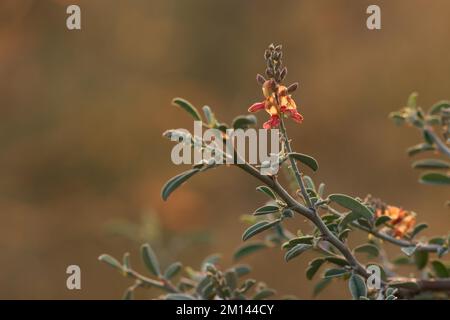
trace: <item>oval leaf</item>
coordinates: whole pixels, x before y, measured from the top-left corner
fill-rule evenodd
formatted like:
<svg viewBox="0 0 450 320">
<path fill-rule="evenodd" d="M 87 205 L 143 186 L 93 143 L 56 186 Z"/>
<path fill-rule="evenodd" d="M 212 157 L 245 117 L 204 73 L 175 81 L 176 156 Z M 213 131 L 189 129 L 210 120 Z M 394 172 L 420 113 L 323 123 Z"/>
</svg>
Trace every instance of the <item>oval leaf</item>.
<svg viewBox="0 0 450 320">
<path fill-rule="evenodd" d="M 149 270 L 152 273 L 156 276 L 160 276 L 161 274 L 159 263 L 152 249 L 149 244 L 145 244 L 141 246 L 141 253 L 142 259 Z"/>
<path fill-rule="evenodd" d="M 360 276 L 356 274 L 352 274 L 352 275 L 349 280 L 349 289 L 354 300 L 357 300 L 361 298 L 359 297 L 366 297 L 367 295 L 367 287 L 366 287 L 364 279 Z"/>
<path fill-rule="evenodd" d="M 199 113 L 195 107 L 189 102 L 186 100 L 182 98 L 175 98 L 172 100 L 172 104 L 175 106 L 177 106 L 188 112 L 195 120 L 200 121 L 201 121 L 201 118 Z"/>
<path fill-rule="evenodd" d="M 177 275 L 181 270 L 182 268 L 182 264 L 179 262 L 174 262 L 176 263 L 172 263 L 166 270 L 164 274 L 164 278 L 166 279 L 170 279 Z"/>
<path fill-rule="evenodd" d="M 107 254 L 101 254 L 98 259 L 103 262 L 111 266 L 116 269 L 121 270 L 122 270 L 122 266 L 118 260 L 117 260 L 113 257 Z"/>
<path fill-rule="evenodd" d="M 435 150 L 435 148 L 434 146 L 427 143 L 422 143 L 418 144 L 409 148 L 408 148 L 407 152 L 409 156 L 412 156 L 422 152 Z"/>
<path fill-rule="evenodd" d="M 306 271 L 306 276 L 308 280 L 312 280 L 312 279 L 319 269 L 325 262 L 325 260 L 321 258 L 316 258 L 318 259 L 315 259 L 310 262 Z"/>
<path fill-rule="evenodd" d="M 426 173 L 422 175 L 419 181 L 420 182 L 425 184 L 438 185 L 450 185 L 450 176 L 441 173 L 431 172 L 430 173 Z"/>
<path fill-rule="evenodd" d="M 217 121 L 214 114 L 209 106 L 204 106 L 203 109 L 203 111 L 205 115 L 206 121 L 209 127 L 215 127 L 217 123 Z"/>
<path fill-rule="evenodd" d="M 427 228 L 428 228 L 428 225 L 425 223 L 420 223 L 422 224 L 418 224 L 413 230 L 411 234 L 411 238 L 413 238 L 422 231 Z"/>
<path fill-rule="evenodd" d="M 192 169 L 187 171 L 186 171 L 172 178 L 163 186 L 161 194 L 164 201 L 166 201 L 170 194 L 176 189 L 184 182 L 186 181 L 200 170 L 201 169 Z"/>
<path fill-rule="evenodd" d="M 298 244 L 286 252 L 285 257 L 284 257 L 286 262 L 290 261 L 293 258 L 298 256 L 299 255 L 312 247 L 312 245 L 306 244 Z"/>
<path fill-rule="evenodd" d="M 442 109 L 450 108 L 450 102 L 448 101 L 443 100 L 436 103 L 430 108 L 429 113 L 429 114 L 434 115 L 439 114 Z"/>
<path fill-rule="evenodd" d="M 348 270 L 344 269 L 330 269 L 326 271 L 324 275 L 324 278 L 328 278 L 341 277 L 349 273 Z"/>
<path fill-rule="evenodd" d="M 375 226 L 378 227 L 382 225 L 383 225 L 391 220 L 391 218 L 389 216 L 383 215 L 379 217 L 378 217 L 375 222 Z"/>
<path fill-rule="evenodd" d="M 317 171 L 318 167 L 318 164 L 316 160 L 312 157 L 308 155 L 300 153 L 296 153 L 292 152 L 294 153 L 289 153 L 288 156 L 289 156 L 300 162 L 304 164 L 310 168 L 314 171 Z"/>
<path fill-rule="evenodd" d="M 253 242 L 255 243 L 251 243 L 245 244 L 241 246 L 234 252 L 233 256 L 234 260 L 238 260 L 245 256 L 249 255 L 255 252 L 259 251 L 263 249 L 269 248 L 269 246 L 264 242 Z"/>
<path fill-rule="evenodd" d="M 250 126 L 252 125 L 256 125 L 257 121 L 257 118 L 253 115 L 247 115 L 245 116 L 239 116 L 234 119 L 232 123 L 233 128 L 236 129 L 246 129 Z"/>
<path fill-rule="evenodd" d="M 280 210 L 281 209 L 277 206 L 272 205 L 269 205 L 258 208 L 253 214 L 253 215 L 257 216 L 260 215 L 264 215 L 279 212 Z"/>
<path fill-rule="evenodd" d="M 447 162 L 439 159 L 424 159 L 416 161 L 412 164 L 413 169 L 414 168 L 419 169 L 449 169 L 450 167 L 450 163 Z"/>
<path fill-rule="evenodd" d="M 437 277 L 442 278 L 449 278 L 450 276 L 449 272 L 445 265 L 441 262 L 437 260 L 435 260 L 431 262 L 432 267 Z"/>
<path fill-rule="evenodd" d="M 371 220 L 373 216 L 373 214 L 370 209 L 363 204 L 358 201 L 347 195 L 341 194 L 333 194 L 328 197 L 331 201 L 335 202 L 341 206 L 348 209 L 366 219 Z"/>
<path fill-rule="evenodd" d="M 278 199 L 277 198 L 274 191 L 269 187 L 265 186 L 260 186 L 256 188 L 256 190 L 265 194 L 274 200 Z"/>
<path fill-rule="evenodd" d="M 245 241 L 257 234 L 258 234 L 274 226 L 280 222 L 280 220 L 276 220 L 272 221 L 263 220 L 251 226 L 246 230 L 245 231 L 242 236 L 243 241 Z"/>
<path fill-rule="evenodd" d="M 359 246 L 354 249 L 354 252 L 363 253 L 367 253 L 369 257 L 376 257 L 379 255 L 379 251 L 377 247 L 375 245 L 369 244 L 364 244 Z"/>
</svg>

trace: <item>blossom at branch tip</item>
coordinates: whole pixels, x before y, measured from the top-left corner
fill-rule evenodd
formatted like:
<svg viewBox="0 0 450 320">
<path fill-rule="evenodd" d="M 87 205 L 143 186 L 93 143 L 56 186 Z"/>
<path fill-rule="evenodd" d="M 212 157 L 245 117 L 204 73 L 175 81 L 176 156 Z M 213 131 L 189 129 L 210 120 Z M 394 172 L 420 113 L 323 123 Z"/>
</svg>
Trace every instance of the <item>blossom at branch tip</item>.
<svg viewBox="0 0 450 320">
<path fill-rule="evenodd" d="M 397 207 L 388 205 L 384 208 L 378 208 L 376 211 L 376 216 L 379 217 L 384 215 L 389 217 L 392 219 L 387 223 L 391 228 L 392 226 L 393 236 L 397 238 L 402 238 L 408 233 L 412 231 L 416 223 L 416 218 L 414 213 L 405 210 Z"/>
<path fill-rule="evenodd" d="M 270 79 L 263 84 L 262 89 L 265 100 L 253 104 L 248 110 L 250 112 L 256 112 L 264 109 L 270 116 L 269 120 L 263 124 L 263 128 L 266 129 L 275 128 L 279 126 L 280 122 L 280 116 L 290 116 L 295 121 L 299 123 L 303 122 L 303 116 L 297 111 L 297 107 L 295 102 L 292 98 L 285 86 L 276 84 L 274 80 Z"/>
</svg>

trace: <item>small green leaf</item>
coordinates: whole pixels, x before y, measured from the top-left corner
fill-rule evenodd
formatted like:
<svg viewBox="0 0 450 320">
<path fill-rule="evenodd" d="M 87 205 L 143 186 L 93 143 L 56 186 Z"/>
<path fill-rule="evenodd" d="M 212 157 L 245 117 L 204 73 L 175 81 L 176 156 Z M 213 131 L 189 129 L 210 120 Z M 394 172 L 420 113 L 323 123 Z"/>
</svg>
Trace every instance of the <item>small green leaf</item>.
<svg viewBox="0 0 450 320">
<path fill-rule="evenodd" d="M 289 249 L 299 244 L 312 244 L 313 242 L 314 237 L 312 236 L 302 236 L 300 237 L 294 238 L 284 243 L 282 246 L 283 249 Z"/>
<path fill-rule="evenodd" d="M 122 266 L 118 260 L 117 260 L 113 257 L 107 254 L 101 254 L 98 259 L 103 262 L 118 270 L 122 270 Z"/>
<path fill-rule="evenodd" d="M 412 92 L 409 96 L 407 102 L 407 106 L 411 108 L 415 108 L 417 107 L 417 103 L 418 93 L 416 92 Z"/>
<path fill-rule="evenodd" d="M 422 132 L 423 136 L 424 139 L 427 144 L 433 145 L 434 141 L 433 142 L 433 137 L 431 135 L 427 130 L 423 130 Z"/>
<path fill-rule="evenodd" d="M 256 242 L 252 243 L 248 243 L 241 246 L 234 252 L 233 256 L 234 260 L 238 260 L 244 257 L 260 250 L 269 248 L 269 246 L 264 242 Z"/>
<path fill-rule="evenodd" d="M 325 184 L 324 183 L 320 183 L 318 188 L 318 192 L 317 192 L 320 197 L 322 198 L 324 194 L 325 186 Z"/>
<path fill-rule="evenodd" d="M 407 265 L 411 264 L 411 259 L 407 257 L 403 256 L 400 256 L 396 258 L 392 261 L 393 264 L 398 265 Z"/>
<path fill-rule="evenodd" d="M 350 272 L 346 269 L 330 269 L 326 271 L 324 275 L 324 278 L 328 278 L 341 277 L 348 274 Z"/>
<path fill-rule="evenodd" d="M 402 247 L 401 250 L 403 252 L 408 256 L 412 256 L 416 250 L 417 248 L 417 246 L 411 246 L 409 247 Z"/>
<path fill-rule="evenodd" d="M 439 114 L 442 109 L 450 108 L 450 101 L 447 101 L 443 100 L 436 103 L 430 108 L 429 113 L 429 114 L 434 115 Z"/>
<path fill-rule="evenodd" d="M 284 258 L 285 258 L 286 263 L 295 257 L 299 256 L 302 253 L 306 251 L 312 247 L 312 245 L 306 244 L 299 244 L 295 246 L 287 251 Z"/>
<path fill-rule="evenodd" d="M 418 169 L 449 169 L 450 167 L 450 163 L 439 159 L 420 159 L 422 160 L 415 161 L 412 165 L 413 168 Z"/>
<path fill-rule="evenodd" d="M 361 297 L 366 297 L 367 295 L 367 287 L 366 287 L 364 279 L 360 276 L 356 274 L 352 274 L 350 278 L 349 279 L 349 289 L 354 300 L 358 300 Z"/>
<path fill-rule="evenodd" d="M 308 268 L 306 270 L 306 276 L 308 280 L 312 280 L 312 279 L 319 269 L 325 262 L 325 260 L 321 258 L 317 258 L 309 262 Z"/>
<path fill-rule="evenodd" d="M 252 300 L 262 300 L 267 298 L 275 294 L 276 292 L 275 290 L 271 289 L 263 289 L 259 291 L 252 297 Z"/>
<path fill-rule="evenodd" d="M 418 224 L 413 230 L 411 234 L 411 238 L 413 238 L 422 231 L 427 228 L 428 228 L 428 225 L 425 223 L 420 223 L 422 224 Z"/>
<path fill-rule="evenodd" d="M 149 244 L 145 244 L 141 246 L 141 253 L 142 259 L 148 270 L 156 276 L 160 276 L 161 274 L 159 263 L 157 259 L 155 254 Z"/>
<path fill-rule="evenodd" d="M 445 239 L 441 237 L 436 237 L 431 239 L 427 242 L 430 244 L 431 244 L 442 245 L 440 246 L 444 245 L 445 241 Z"/>
<path fill-rule="evenodd" d="M 375 226 L 378 227 L 382 225 L 383 225 L 391 220 L 391 218 L 389 216 L 383 215 L 379 217 L 378 217 L 375 222 Z"/>
<path fill-rule="evenodd" d="M 333 194 L 328 197 L 331 201 L 335 202 L 341 206 L 348 209 L 366 219 L 370 221 L 372 219 L 373 215 L 372 211 L 366 206 L 360 202 L 347 195 L 341 194 Z"/>
<path fill-rule="evenodd" d="M 377 247 L 375 245 L 371 244 L 364 244 L 359 246 L 354 249 L 354 252 L 363 253 L 367 253 L 369 257 L 376 257 L 379 255 L 379 251 Z"/>
<path fill-rule="evenodd" d="M 186 100 L 182 98 L 175 98 L 172 100 L 172 104 L 181 108 L 188 112 L 195 120 L 200 121 L 201 121 L 201 118 L 197 110 L 191 103 Z"/>
<path fill-rule="evenodd" d="M 304 164 L 310 168 L 314 171 L 317 171 L 318 167 L 318 164 L 316 160 L 312 157 L 308 155 L 300 153 L 289 153 L 288 156 L 293 158 L 298 161 Z"/>
<path fill-rule="evenodd" d="M 235 271 L 237 276 L 240 277 L 246 275 L 251 272 L 251 268 L 247 265 L 244 264 L 240 265 L 234 266 L 233 270 Z"/>
<path fill-rule="evenodd" d="M 166 300 L 195 300 L 195 298 L 191 296 L 186 294 L 174 293 L 169 293 L 171 294 L 167 294 L 165 297 Z"/>
<path fill-rule="evenodd" d="M 184 182 L 188 180 L 191 177 L 198 172 L 199 172 L 199 169 L 193 169 L 186 171 L 170 179 L 164 186 L 162 190 L 162 197 L 164 201 L 166 201 L 170 194 L 176 189 Z"/>
<path fill-rule="evenodd" d="M 326 261 L 342 267 L 347 266 L 348 264 L 347 260 L 346 260 L 343 258 L 338 257 L 334 256 L 327 256 L 323 258 L 326 260 Z"/>
<path fill-rule="evenodd" d="M 449 278 L 450 276 L 449 272 L 445 265 L 441 262 L 437 260 L 435 260 L 431 262 L 432 267 L 434 272 L 438 278 Z"/>
<path fill-rule="evenodd" d="M 205 115 L 206 121 L 208 125 L 210 128 L 214 128 L 217 124 L 217 121 L 214 114 L 209 106 L 204 106 L 203 109 L 203 111 Z"/>
<path fill-rule="evenodd" d="M 346 228 L 349 223 L 353 222 L 353 221 L 358 219 L 360 215 L 352 211 L 347 214 L 346 214 L 339 224 L 339 228 L 342 230 Z"/>
<path fill-rule="evenodd" d="M 346 229 L 342 230 L 339 234 L 338 237 L 341 241 L 345 241 L 347 239 L 348 235 L 351 230 L 351 229 L 346 228 L 348 229 Z"/>
<path fill-rule="evenodd" d="M 277 220 L 271 221 L 264 220 L 257 223 L 251 226 L 247 229 L 245 231 L 242 236 L 243 241 L 245 241 L 254 236 L 278 224 L 280 221 L 278 218 Z"/>
<path fill-rule="evenodd" d="M 268 205 L 261 207 L 255 210 L 256 211 L 252 214 L 256 216 L 260 215 L 264 215 L 274 213 L 276 213 L 280 211 L 280 208 L 277 206 L 271 205 Z"/>
<path fill-rule="evenodd" d="M 306 189 L 311 189 L 312 191 L 316 190 L 314 182 L 311 177 L 310 177 L 307 175 L 303 175 L 303 180 L 306 187 Z"/>
<path fill-rule="evenodd" d="M 275 192 L 269 187 L 265 186 L 260 186 L 256 188 L 256 190 L 265 194 L 274 200 L 278 200 L 277 199 Z"/>
<path fill-rule="evenodd" d="M 412 156 L 422 152 L 435 150 L 435 148 L 434 146 L 427 143 L 422 143 L 418 144 L 409 148 L 408 148 L 407 152 L 409 156 Z"/>
<path fill-rule="evenodd" d="M 313 297 L 317 296 L 320 292 L 321 292 L 330 284 L 332 279 L 330 278 L 325 278 L 323 279 L 322 279 L 318 282 L 317 283 L 314 288 L 313 293 Z"/>
<path fill-rule="evenodd" d="M 170 279 L 177 275 L 181 270 L 182 269 L 182 265 L 180 262 L 176 262 L 169 265 L 164 274 L 164 278 L 166 279 Z"/>
<path fill-rule="evenodd" d="M 416 251 L 414 254 L 414 261 L 418 269 L 420 270 L 424 269 L 428 262 L 428 259 L 429 255 L 427 251 L 421 250 L 423 251 Z"/>
<path fill-rule="evenodd" d="M 253 115 L 246 115 L 244 116 L 239 116 L 234 119 L 232 123 L 232 127 L 235 129 L 246 129 L 250 126 L 252 125 L 256 125 L 257 121 L 257 118 Z"/>
<path fill-rule="evenodd" d="M 445 174 L 434 172 L 429 172 L 431 173 L 426 173 L 422 175 L 419 181 L 420 182 L 425 184 L 438 185 L 450 185 L 450 176 L 449 176 Z"/>
</svg>

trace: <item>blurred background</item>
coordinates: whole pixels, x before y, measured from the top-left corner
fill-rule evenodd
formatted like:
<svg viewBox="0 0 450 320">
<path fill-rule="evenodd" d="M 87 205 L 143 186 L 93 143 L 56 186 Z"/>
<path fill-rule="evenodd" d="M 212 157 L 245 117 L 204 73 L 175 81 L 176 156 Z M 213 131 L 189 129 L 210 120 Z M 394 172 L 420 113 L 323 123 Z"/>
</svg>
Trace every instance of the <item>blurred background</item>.
<svg viewBox="0 0 450 320">
<path fill-rule="evenodd" d="M 150 240 L 165 266 L 176 258 L 196 268 L 206 254 L 223 253 L 223 266 L 230 264 L 233 250 L 241 244 L 241 234 L 246 227 L 238 218 L 261 205 L 265 198 L 254 190 L 258 183 L 238 170 L 221 168 L 193 178 L 164 204 L 160 197 L 160 189 L 166 180 L 186 168 L 173 165 L 169 156 L 173 144 L 160 136 L 167 128 L 192 127 L 191 117 L 170 105 L 172 97 L 181 96 L 198 106 L 210 105 L 221 121 L 230 123 L 234 116 L 245 113 L 250 104 L 261 99 L 261 91 L 255 80 L 256 72 L 264 73 L 263 51 L 270 42 L 283 44 L 288 73 L 287 82 L 300 81 L 300 86 L 294 96 L 305 118 L 303 125 L 288 124 L 295 149 L 314 156 L 321 165 L 313 179 L 326 182 L 328 193 L 339 192 L 364 197 L 368 192 L 392 204 L 416 211 L 431 226 L 424 235 L 439 235 L 448 232 L 449 212 L 443 205 L 448 196 L 448 189 L 417 184 L 418 172 L 412 170 L 405 149 L 421 140 L 420 134 L 413 129 L 399 128 L 386 118 L 388 113 L 403 106 L 410 92 L 418 90 L 420 105 L 428 107 L 439 99 L 450 99 L 450 2 L 445 0 L 349 1 L 324 0 L 306 1 L 175 1 L 113 1 L 1 0 L 0 8 L 0 299 L 118 299 L 130 282 L 96 259 L 105 252 L 118 257 L 130 250 L 136 269 L 142 270 L 138 255 L 140 243 Z M 254 277 L 264 280 L 283 294 L 292 294 L 304 299 L 311 298 L 312 282 L 305 279 L 304 269 L 312 254 L 285 264 L 281 249 L 248 257 L 244 262 L 254 265 Z M 82 31 L 67 31 L 65 23 L 68 4 L 80 4 L 82 15 Z M 66 266 L 78 264 L 82 271 L 82 291 L 66 290 Z M 371 4 L 381 5 L 382 28 L 379 32 L 366 29 L 366 7 Z M 348 297 L 346 285 L 336 281 L 319 298 Z M 139 291 L 138 298 L 152 297 L 154 293 Z M 366 236 L 360 234 L 352 237 L 355 243 Z M 261 112 L 258 116 L 261 124 L 267 116 Z"/>
</svg>

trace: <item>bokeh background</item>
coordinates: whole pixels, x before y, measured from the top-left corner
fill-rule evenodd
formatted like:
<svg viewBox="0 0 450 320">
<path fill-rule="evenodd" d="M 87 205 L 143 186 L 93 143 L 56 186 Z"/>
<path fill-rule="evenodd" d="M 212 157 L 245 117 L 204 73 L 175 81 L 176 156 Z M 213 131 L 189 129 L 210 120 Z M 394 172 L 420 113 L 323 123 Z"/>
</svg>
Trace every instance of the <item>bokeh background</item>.
<svg viewBox="0 0 450 320">
<path fill-rule="evenodd" d="M 107 0 L 85 1 L 1 0 L 0 8 L 0 299 L 117 299 L 131 282 L 96 260 L 99 254 L 106 252 L 118 257 L 130 250 L 136 268 L 142 271 L 137 250 L 143 241 L 150 241 L 157 250 L 164 265 L 178 258 L 188 265 L 197 266 L 205 255 L 216 252 L 223 253 L 223 265 L 229 265 L 234 248 L 241 244 L 241 233 L 246 227 L 238 217 L 252 211 L 266 199 L 253 190 L 259 183 L 237 170 L 222 168 L 197 177 L 173 194 L 166 204 L 160 198 L 160 189 L 166 180 L 184 169 L 170 162 L 172 143 L 160 137 L 165 128 L 192 127 L 191 117 L 169 105 L 174 96 L 184 97 L 199 107 L 208 103 L 222 121 L 230 122 L 235 115 L 245 113 L 248 106 L 262 97 L 254 75 L 264 70 L 263 51 L 270 42 L 283 43 L 289 82 L 300 81 L 300 88 L 294 95 L 305 117 L 303 125 L 288 124 L 296 150 L 316 156 L 322 168 L 313 178 L 327 183 L 327 191 L 363 196 L 370 193 L 392 204 L 415 210 L 430 226 L 425 235 L 447 233 L 449 225 L 449 212 L 443 205 L 449 190 L 417 184 L 418 172 L 411 170 L 405 148 L 420 141 L 420 135 L 415 130 L 395 127 L 387 118 L 389 112 L 402 106 L 410 92 L 418 90 L 421 105 L 428 107 L 437 100 L 450 98 L 450 2 L 445 0 L 352 1 L 347 0 L 273 1 L 174 1 L 115 1 Z M 254 277 L 262 279 L 281 293 L 310 299 L 312 284 L 303 275 L 310 254 L 286 264 L 279 249 L 257 254 L 243 261 L 254 265 Z M 82 31 L 67 31 L 65 24 L 67 4 L 80 4 L 82 12 Z M 366 27 L 366 9 L 369 4 L 379 4 L 382 10 L 382 31 L 369 31 Z M 82 291 L 66 290 L 66 266 L 78 264 L 82 271 Z M 346 285 L 335 282 L 320 298 L 348 297 Z M 140 298 L 152 297 L 155 292 L 138 292 Z M 358 235 L 352 241 L 364 240 L 364 235 Z"/>
</svg>

